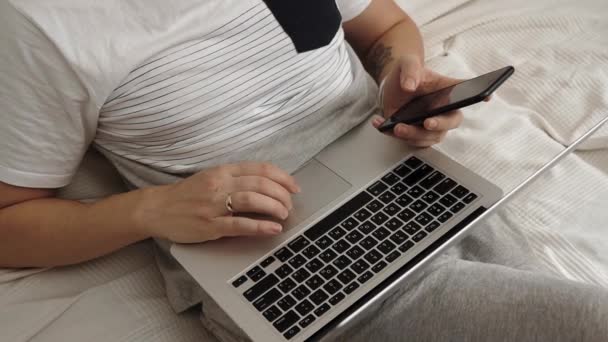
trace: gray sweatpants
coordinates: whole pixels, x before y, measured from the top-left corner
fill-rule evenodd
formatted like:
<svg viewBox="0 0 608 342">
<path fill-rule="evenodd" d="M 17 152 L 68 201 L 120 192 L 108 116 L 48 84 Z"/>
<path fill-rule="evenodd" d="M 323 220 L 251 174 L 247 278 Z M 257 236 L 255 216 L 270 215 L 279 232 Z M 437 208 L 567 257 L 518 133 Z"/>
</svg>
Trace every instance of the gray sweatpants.
<svg viewBox="0 0 608 342">
<path fill-rule="evenodd" d="M 608 289 L 575 282 L 558 277 L 539 264 L 527 244 L 525 237 L 492 220 L 486 225 L 479 228 L 448 253 L 440 257 L 413 279 L 407 282 L 377 309 L 371 310 L 352 327 L 337 336 L 330 336 L 326 340 L 351 341 L 581 341 L 608 341 Z M 245 340 L 230 323 L 220 317 L 213 303 L 204 303 L 202 321 L 209 331 L 222 341 Z"/>
</svg>

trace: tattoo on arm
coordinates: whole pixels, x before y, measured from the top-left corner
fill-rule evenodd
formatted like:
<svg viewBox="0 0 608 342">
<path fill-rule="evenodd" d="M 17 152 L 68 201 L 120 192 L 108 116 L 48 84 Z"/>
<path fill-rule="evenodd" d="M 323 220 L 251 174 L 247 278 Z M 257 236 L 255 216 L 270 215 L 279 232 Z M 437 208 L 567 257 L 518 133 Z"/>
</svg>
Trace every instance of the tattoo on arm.
<svg viewBox="0 0 608 342">
<path fill-rule="evenodd" d="M 368 70 L 373 77 L 380 83 L 380 77 L 387 64 L 391 63 L 394 59 L 392 55 L 392 47 L 379 43 L 371 50 L 368 56 L 367 60 L 367 64 Z"/>
</svg>

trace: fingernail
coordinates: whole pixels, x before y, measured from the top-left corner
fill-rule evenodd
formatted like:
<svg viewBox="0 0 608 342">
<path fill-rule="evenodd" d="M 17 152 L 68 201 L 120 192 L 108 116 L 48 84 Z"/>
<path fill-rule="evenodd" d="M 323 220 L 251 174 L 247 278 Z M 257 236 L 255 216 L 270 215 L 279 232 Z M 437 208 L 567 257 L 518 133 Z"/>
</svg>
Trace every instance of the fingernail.
<svg viewBox="0 0 608 342">
<path fill-rule="evenodd" d="M 416 83 L 414 79 L 412 78 L 408 78 L 404 83 L 404 89 L 409 91 L 413 91 L 416 90 Z"/>
<path fill-rule="evenodd" d="M 300 193 L 302 190 L 300 186 L 298 185 L 296 185 L 295 191 L 296 193 Z"/>
<path fill-rule="evenodd" d="M 438 124 L 437 120 L 433 119 L 431 119 L 428 124 L 429 128 L 436 128 Z"/>
<path fill-rule="evenodd" d="M 278 224 L 273 224 L 273 225 L 269 227 L 268 232 L 271 234 L 276 235 L 282 232 L 282 226 Z"/>
<path fill-rule="evenodd" d="M 284 220 L 288 217 L 289 213 L 286 209 L 282 214 L 281 217 L 282 220 Z"/>
<path fill-rule="evenodd" d="M 399 127 L 398 128 L 398 134 L 404 136 L 402 135 L 407 135 L 408 133 L 408 129 L 405 127 L 401 126 Z"/>
</svg>

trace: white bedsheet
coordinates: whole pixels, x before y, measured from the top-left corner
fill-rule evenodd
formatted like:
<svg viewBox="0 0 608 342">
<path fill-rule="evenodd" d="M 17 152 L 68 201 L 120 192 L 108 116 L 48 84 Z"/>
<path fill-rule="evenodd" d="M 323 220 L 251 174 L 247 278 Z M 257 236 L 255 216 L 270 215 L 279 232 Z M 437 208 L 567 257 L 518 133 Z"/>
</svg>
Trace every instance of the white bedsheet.
<svg viewBox="0 0 608 342">
<path fill-rule="evenodd" d="M 405 0 L 406 8 L 413 9 L 414 18 L 423 26 L 429 65 L 442 72 L 459 77 L 468 77 L 512 63 L 518 72 L 501 90 L 491 103 L 467 110 L 464 127 L 452 133 L 439 148 L 457 160 L 506 189 L 514 186 L 608 112 L 608 2 L 585 0 L 549 0 L 527 1 Z M 198 321 L 196 311 L 178 317 L 171 311 L 164 296 L 161 278 L 155 265 L 151 243 L 143 242 L 103 258 L 76 266 L 46 270 L 0 270 L 0 341 L 107 341 L 183 341 L 208 340 Z M 608 287 L 608 209 L 608 127 L 597 134 L 572 155 L 490 219 L 492 223 L 506 227 L 511 233 L 525 236 L 545 264 L 564 277 Z"/>
</svg>

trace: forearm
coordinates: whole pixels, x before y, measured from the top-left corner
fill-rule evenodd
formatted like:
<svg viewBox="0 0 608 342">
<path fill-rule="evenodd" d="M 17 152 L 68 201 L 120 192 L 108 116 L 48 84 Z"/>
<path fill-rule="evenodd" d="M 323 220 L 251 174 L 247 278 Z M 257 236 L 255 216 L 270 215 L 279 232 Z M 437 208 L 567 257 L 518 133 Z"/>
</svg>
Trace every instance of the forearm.
<svg viewBox="0 0 608 342">
<path fill-rule="evenodd" d="M 109 253 L 127 245 L 147 238 L 138 228 L 136 215 L 144 191 L 139 190 L 110 197 L 93 204 L 85 204 L 77 202 L 50 198 L 27 201 L 0 210 L 0 267 L 42 267 L 72 264 L 92 259 Z"/>
<path fill-rule="evenodd" d="M 379 37 L 367 52 L 364 58 L 364 63 L 368 72 L 369 72 L 379 84 L 383 79 L 401 57 L 406 56 L 413 56 L 418 59 L 420 65 L 424 65 L 424 47 L 421 35 L 419 29 L 410 17 L 403 13 L 402 18 Z"/>
</svg>

